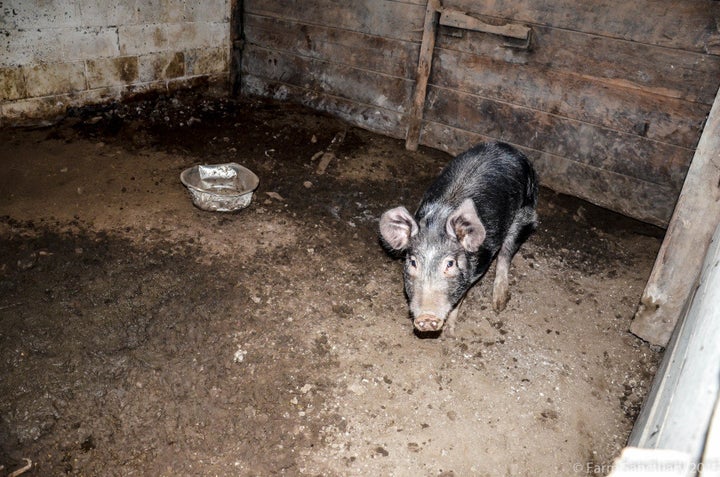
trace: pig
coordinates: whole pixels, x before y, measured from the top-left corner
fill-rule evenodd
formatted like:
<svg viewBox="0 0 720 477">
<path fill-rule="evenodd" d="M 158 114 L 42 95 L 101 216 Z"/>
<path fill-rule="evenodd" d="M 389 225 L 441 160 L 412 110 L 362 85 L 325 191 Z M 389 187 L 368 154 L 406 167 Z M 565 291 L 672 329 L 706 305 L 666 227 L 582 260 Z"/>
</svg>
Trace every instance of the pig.
<svg viewBox="0 0 720 477">
<path fill-rule="evenodd" d="M 493 292 L 493 307 L 496 312 L 503 311 L 509 299 L 508 274 L 511 260 L 521 245 L 537 228 L 536 210 L 538 189 L 537 176 L 527 157 L 510 145 L 500 142 L 490 142 L 477 145 L 454 158 L 425 192 L 413 217 L 404 206 L 385 211 L 378 222 L 381 241 L 387 250 L 404 258 L 404 286 L 414 327 L 420 333 L 439 332 L 453 337 L 459 307 L 468 290 L 483 277 L 493 260 L 497 258 Z"/>
</svg>

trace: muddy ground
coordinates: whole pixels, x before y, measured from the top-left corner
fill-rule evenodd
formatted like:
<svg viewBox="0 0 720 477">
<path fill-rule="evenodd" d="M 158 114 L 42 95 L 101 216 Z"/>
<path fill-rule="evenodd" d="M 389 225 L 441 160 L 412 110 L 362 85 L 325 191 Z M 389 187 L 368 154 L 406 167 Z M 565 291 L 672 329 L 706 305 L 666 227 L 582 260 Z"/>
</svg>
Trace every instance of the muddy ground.
<svg viewBox="0 0 720 477">
<path fill-rule="evenodd" d="M 511 300 L 503 313 L 492 312 L 488 278 L 471 291 L 459 316 L 456 339 L 423 339 L 413 334 L 403 295 L 400 261 L 390 258 L 377 243 L 377 218 L 387 208 L 402 204 L 411 208 L 449 157 L 435 150 L 405 151 L 402 142 L 369 133 L 300 107 L 252 100 L 236 101 L 180 95 L 75 111 L 59 123 L 45 128 L 0 130 L 0 463 L 2 476 L 33 461 L 28 475 L 136 476 L 540 476 L 602 475 L 624 444 L 661 356 L 627 331 L 664 232 L 543 188 L 540 199 L 541 227 L 516 256 L 511 269 Z M 178 177 L 181 171 L 197 163 L 243 163 L 261 178 L 251 207 L 236 213 L 209 213 L 194 208 Z M 324 174 L 318 175 L 316 153 L 327 150 L 338 133 L 345 134 Z"/>
</svg>

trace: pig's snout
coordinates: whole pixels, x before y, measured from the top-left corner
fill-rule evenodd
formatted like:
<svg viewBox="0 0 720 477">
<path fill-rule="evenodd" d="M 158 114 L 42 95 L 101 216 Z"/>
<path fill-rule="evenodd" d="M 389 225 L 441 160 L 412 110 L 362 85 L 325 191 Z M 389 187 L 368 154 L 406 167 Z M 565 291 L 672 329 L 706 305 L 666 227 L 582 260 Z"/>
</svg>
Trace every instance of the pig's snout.
<svg viewBox="0 0 720 477">
<path fill-rule="evenodd" d="M 444 320 L 434 315 L 430 314 L 424 314 L 419 316 L 414 319 L 414 326 L 418 331 L 423 332 L 439 331 L 443 326 Z"/>
</svg>

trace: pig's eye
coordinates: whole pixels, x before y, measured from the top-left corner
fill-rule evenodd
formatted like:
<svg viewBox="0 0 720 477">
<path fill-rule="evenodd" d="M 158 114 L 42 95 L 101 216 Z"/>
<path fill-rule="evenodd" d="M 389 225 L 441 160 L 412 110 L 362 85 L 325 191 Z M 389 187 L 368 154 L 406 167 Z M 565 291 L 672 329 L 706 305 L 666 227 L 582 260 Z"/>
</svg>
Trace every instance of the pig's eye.
<svg viewBox="0 0 720 477">
<path fill-rule="evenodd" d="M 446 269 L 450 269 L 454 267 L 455 265 L 455 261 L 451 259 L 446 262 Z"/>
</svg>

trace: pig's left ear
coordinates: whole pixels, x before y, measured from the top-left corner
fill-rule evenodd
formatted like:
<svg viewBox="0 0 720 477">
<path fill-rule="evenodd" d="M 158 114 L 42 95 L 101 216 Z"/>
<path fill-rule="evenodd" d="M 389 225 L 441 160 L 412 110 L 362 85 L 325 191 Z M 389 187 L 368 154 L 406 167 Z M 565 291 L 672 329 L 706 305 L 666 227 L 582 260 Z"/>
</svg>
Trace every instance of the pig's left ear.
<svg viewBox="0 0 720 477">
<path fill-rule="evenodd" d="M 480 247 L 484 241 L 486 235 L 486 231 L 478 215 L 472 199 L 466 199 L 448 218 L 446 225 L 446 230 L 449 235 L 457 239 L 463 247 L 470 252 L 476 252 Z"/>
</svg>

